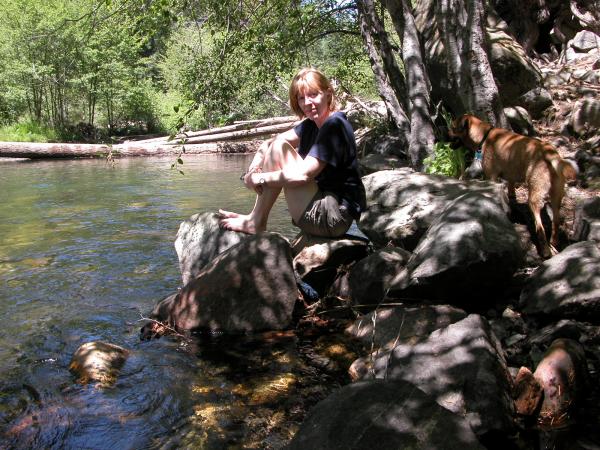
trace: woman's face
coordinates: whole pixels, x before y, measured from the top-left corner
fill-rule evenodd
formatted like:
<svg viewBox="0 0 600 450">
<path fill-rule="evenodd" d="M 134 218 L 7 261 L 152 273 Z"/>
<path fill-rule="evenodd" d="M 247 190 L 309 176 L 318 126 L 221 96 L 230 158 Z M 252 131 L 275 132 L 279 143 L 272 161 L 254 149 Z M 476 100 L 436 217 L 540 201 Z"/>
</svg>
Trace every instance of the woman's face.
<svg viewBox="0 0 600 450">
<path fill-rule="evenodd" d="M 330 93 L 308 88 L 299 92 L 298 97 L 298 104 L 306 117 L 312 120 L 320 127 L 328 116 L 330 112 L 329 107 L 329 94 Z"/>
</svg>

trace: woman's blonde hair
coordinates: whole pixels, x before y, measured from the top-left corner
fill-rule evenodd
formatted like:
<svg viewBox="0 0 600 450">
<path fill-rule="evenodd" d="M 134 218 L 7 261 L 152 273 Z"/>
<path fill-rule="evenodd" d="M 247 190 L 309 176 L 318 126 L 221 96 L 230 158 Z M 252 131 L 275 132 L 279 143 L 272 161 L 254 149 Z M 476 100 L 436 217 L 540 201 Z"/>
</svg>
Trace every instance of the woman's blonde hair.
<svg viewBox="0 0 600 450">
<path fill-rule="evenodd" d="M 289 98 L 291 108 L 298 117 L 303 118 L 306 116 L 298 104 L 298 95 L 307 91 L 314 90 L 329 94 L 328 107 L 330 111 L 335 111 L 337 107 L 334 90 L 328 78 L 319 70 L 312 68 L 303 68 L 294 76 L 289 89 Z"/>
</svg>

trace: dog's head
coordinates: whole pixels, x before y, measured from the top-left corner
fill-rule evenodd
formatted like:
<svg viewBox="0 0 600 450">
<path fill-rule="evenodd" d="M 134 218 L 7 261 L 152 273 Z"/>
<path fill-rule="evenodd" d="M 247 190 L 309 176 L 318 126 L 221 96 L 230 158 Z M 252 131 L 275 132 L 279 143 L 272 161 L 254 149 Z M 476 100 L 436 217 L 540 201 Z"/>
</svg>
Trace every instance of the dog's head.
<svg viewBox="0 0 600 450">
<path fill-rule="evenodd" d="M 461 146 L 465 137 L 468 137 L 470 124 L 470 116 L 466 114 L 454 119 L 451 124 L 448 134 L 450 138 L 452 144 L 452 148 L 457 148 Z"/>
<path fill-rule="evenodd" d="M 455 149 L 461 146 L 464 146 L 472 150 L 477 150 L 477 143 L 473 141 L 471 136 L 473 129 L 481 126 L 481 121 L 474 116 L 469 114 L 465 114 L 452 121 L 448 134 L 451 141 L 451 147 Z"/>
</svg>

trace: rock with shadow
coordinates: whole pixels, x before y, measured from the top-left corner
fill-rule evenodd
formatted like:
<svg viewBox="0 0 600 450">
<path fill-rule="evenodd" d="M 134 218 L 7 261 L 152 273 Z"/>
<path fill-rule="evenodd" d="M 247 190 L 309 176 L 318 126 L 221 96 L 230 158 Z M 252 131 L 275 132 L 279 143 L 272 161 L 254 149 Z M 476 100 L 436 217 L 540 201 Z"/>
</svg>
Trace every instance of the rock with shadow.
<svg viewBox="0 0 600 450">
<path fill-rule="evenodd" d="M 356 260 L 360 260 L 368 254 L 368 243 L 363 239 L 354 238 L 348 234 L 338 238 L 332 238 L 318 237 L 300 233 L 291 244 L 294 256 L 293 263 L 297 277 L 308 284 L 318 292 L 320 296 L 324 295 L 335 280 L 341 266 L 353 264 Z"/>
<path fill-rule="evenodd" d="M 386 381 L 382 380 L 371 380 L 356 383 L 343 387 L 322 401 L 313 408 L 287 448 L 291 450 L 319 449 L 323 450 L 380 449 L 442 449 L 452 450 L 483 449 L 464 418 L 442 407 L 430 396 L 411 383 L 399 380 Z"/>
<path fill-rule="evenodd" d="M 466 182 L 446 177 L 415 172 L 411 169 L 405 168 L 397 170 L 385 170 L 363 177 L 367 198 L 367 209 L 362 214 L 359 225 L 361 229 L 376 246 L 394 245 L 412 251 L 430 226 L 441 213 L 448 203 L 467 192 L 477 192 L 484 196 L 492 198 L 508 213 L 509 209 L 507 196 L 501 184 L 487 181 L 472 181 Z"/>
<path fill-rule="evenodd" d="M 577 207 L 576 212 L 574 226 L 573 237 L 574 241 L 592 240 L 600 244 L 600 197 L 596 197 L 585 200 Z"/>
<path fill-rule="evenodd" d="M 236 333 L 286 329 L 291 325 L 294 306 L 299 294 L 292 264 L 292 251 L 288 241 L 277 233 L 264 232 L 248 237 L 219 255 L 203 268 L 200 273 L 177 293 L 170 296 L 158 303 L 149 318 L 165 323 L 177 330 L 206 330 Z M 142 337 L 149 332 L 153 324 L 149 324 L 142 331 Z"/>
<path fill-rule="evenodd" d="M 464 319 L 433 332 L 426 338 L 415 344 L 398 344 L 391 349 L 358 359 L 353 364 L 351 370 L 358 374 L 362 374 L 362 379 L 372 378 L 394 380 L 403 380 L 414 384 L 434 398 L 441 405 L 455 413 L 464 416 L 477 435 L 484 441 L 492 436 L 509 436 L 513 430 L 513 419 L 514 407 L 511 395 L 511 379 L 500 343 L 493 333 L 487 320 L 479 315 L 472 314 Z"/>
<path fill-rule="evenodd" d="M 185 285 L 199 274 L 203 267 L 224 251 L 242 241 L 247 235 L 243 233 L 225 230 L 219 227 L 219 217 L 217 213 L 207 212 L 200 214 L 195 214 L 181 223 L 174 244 L 178 256 L 183 285 Z"/>
<path fill-rule="evenodd" d="M 349 275 L 349 297 L 354 305 L 370 305 L 377 306 L 384 300 L 388 286 L 392 280 L 406 265 L 410 258 L 411 253 L 400 248 L 394 247 L 385 247 L 374 252 L 356 263 L 352 268 Z"/>
<path fill-rule="evenodd" d="M 434 331 L 464 319 L 467 315 L 464 311 L 447 305 L 429 305 L 409 306 L 403 305 L 394 307 L 382 307 L 357 318 L 345 331 L 349 335 L 359 340 L 365 348 L 371 348 L 378 351 L 390 350 L 398 344 L 415 344 L 421 340 L 426 338 Z M 351 372 L 351 377 L 358 378 L 354 376 Z"/>
<path fill-rule="evenodd" d="M 525 286 L 521 293 L 520 302 L 525 313 L 535 315 L 545 315 L 558 317 L 579 319 L 583 321 L 600 318 L 600 250 L 596 241 L 584 241 L 572 245 L 566 248 L 560 253 L 546 261 L 536 269 Z"/>
<path fill-rule="evenodd" d="M 502 294 L 500 287 L 508 284 L 512 276 L 522 263 L 523 253 L 519 238 L 503 209 L 490 197 L 474 192 L 469 192 L 459 197 L 447 205 L 435 220 L 413 253 L 407 265 L 390 284 L 389 291 L 390 297 L 440 300 L 461 306 L 468 304 L 474 304 L 480 307 L 492 306 L 496 296 Z"/>
</svg>

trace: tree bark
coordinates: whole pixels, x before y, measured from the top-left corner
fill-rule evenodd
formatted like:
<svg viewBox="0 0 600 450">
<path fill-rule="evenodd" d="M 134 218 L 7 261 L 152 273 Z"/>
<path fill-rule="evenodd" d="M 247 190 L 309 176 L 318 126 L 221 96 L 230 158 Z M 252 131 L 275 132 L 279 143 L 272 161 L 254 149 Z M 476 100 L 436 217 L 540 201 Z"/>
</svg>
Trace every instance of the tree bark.
<svg viewBox="0 0 600 450">
<path fill-rule="evenodd" d="M 464 111 L 472 113 L 496 126 L 507 127 L 508 122 L 504 114 L 497 87 L 488 58 L 485 25 L 485 14 L 482 0 L 439 0 L 436 7 L 436 17 L 446 52 L 449 75 L 454 82 L 461 99 Z"/>
<path fill-rule="evenodd" d="M 494 79 L 488 56 L 489 45 L 486 41 L 486 32 L 485 27 L 486 21 L 483 0 L 467 0 L 467 29 L 471 31 L 464 36 L 469 39 L 467 47 L 468 52 L 462 62 L 467 66 L 472 87 L 471 109 L 480 117 L 488 120 L 492 125 L 510 129 L 507 119 L 504 114 L 497 85 Z"/>
<path fill-rule="evenodd" d="M 423 57 L 422 48 L 411 7 L 406 0 L 387 0 L 386 6 L 391 16 L 398 34 L 402 39 L 402 57 L 405 67 L 407 82 L 407 96 L 409 100 L 409 110 L 411 126 L 411 132 L 409 146 L 409 152 L 412 166 L 417 170 L 423 170 L 423 160 L 433 152 L 433 146 L 435 139 L 433 124 L 431 118 L 431 100 L 429 95 L 431 88 Z"/>
<path fill-rule="evenodd" d="M 380 95 L 383 100 L 394 123 L 404 138 L 407 147 L 410 141 L 410 121 L 404 110 L 400 99 L 404 99 L 404 92 L 397 92 L 392 85 L 382 58 L 380 52 L 381 46 L 379 45 L 375 36 L 379 35 L 377 29 L 381 27 L 380 21 L 376 14 L 372 0 L 357 0 L 357 5 L 359 13 L 359 20 L 361 33 L 377 83 Z M 391 45 L 387 51 L 391 53 Z"/>
</svg>

